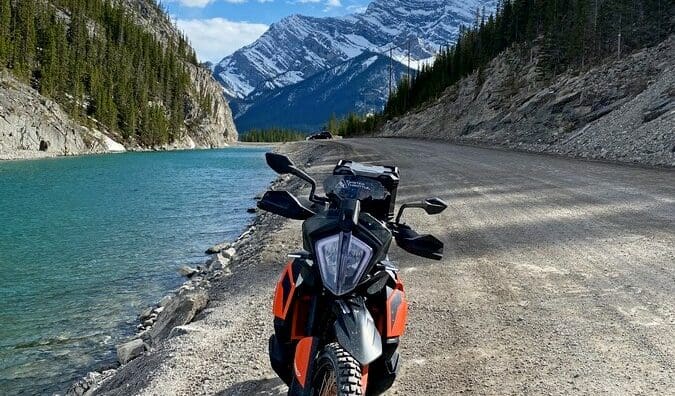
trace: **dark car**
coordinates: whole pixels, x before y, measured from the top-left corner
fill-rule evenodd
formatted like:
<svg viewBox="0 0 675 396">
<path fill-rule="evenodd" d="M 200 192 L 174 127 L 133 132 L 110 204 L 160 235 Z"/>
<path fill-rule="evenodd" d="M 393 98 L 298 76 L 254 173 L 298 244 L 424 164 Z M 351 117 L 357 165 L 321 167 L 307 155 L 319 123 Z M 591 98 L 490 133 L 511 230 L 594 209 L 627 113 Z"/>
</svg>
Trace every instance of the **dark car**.
<svg viewBox="0 0 675 396">
<path fill-rule="evenodd" d="M 329 140 L 334 138 L 332 134 L 328 131 L 325 131 L 311 135 L 306 138 L 306 140 Z"/>
</svg>

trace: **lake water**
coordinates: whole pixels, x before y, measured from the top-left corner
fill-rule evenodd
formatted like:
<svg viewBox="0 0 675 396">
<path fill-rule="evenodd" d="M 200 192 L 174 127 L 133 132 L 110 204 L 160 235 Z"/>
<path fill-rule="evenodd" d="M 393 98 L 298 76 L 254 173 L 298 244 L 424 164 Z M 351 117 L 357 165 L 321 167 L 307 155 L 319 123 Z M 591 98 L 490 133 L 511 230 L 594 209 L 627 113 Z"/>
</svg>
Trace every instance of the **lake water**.
<svg viewBox="0 0 675 396">
<path fill-rule="evenodd" d="M 245 210 L 255 205 L 254 196 L 265 189 L 274 176 L 264 163 L 264 148 L 231 148 L 221 150 L 125 154 L 0 163 L 0 395 L 52 394 L 65 391 L 72 381 L 90 370 L 115 361 L 114 344 L 134 332 L 138 312 L 184 282 L 175 271 L 182 265 L 203 263 L 205 249 L 219 241 L 236 239 L 253 217 Z"/>
</svg>

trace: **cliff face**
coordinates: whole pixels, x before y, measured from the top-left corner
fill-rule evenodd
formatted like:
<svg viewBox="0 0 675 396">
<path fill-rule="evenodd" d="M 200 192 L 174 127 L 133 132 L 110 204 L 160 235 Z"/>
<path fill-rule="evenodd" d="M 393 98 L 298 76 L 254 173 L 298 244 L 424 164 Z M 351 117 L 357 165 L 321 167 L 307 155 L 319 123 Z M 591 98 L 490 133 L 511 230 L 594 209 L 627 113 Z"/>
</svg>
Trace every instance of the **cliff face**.
<svg viewBox="0 0 675 396">
<path fill-rule="evenodd" d="M 189 111 L 186 121 L 187 133 L 170 147 L 179 148 L 209 148 L 222 147 L 232 142 L 236 142 L 238 137 L 231 110 L 228 103 L 223 94 L 223 87 L 212 77 L 211 70 L 187 64 L 194 91 L 190 97 L 188 105 Z M 170 40 L 176 41 L 180 33 L 170 21 L 166 14 L 151 0 L 119 0 L 119 2 L 136 15 L 139 24 L 152 33 L 161 43 Z M 210 95 L 216 102 L 212 104 L 213 110 L 209 112 L 202 108 L 198 99 L 206 94 Z"/>
<path fill-rule="evenodd" d="M 54 102 L 41 96 L 33 89 L 11 77 L 3 71 L 0 75 L 0 159 L 33 158 L 43 156 L 73 155 L 114 151 L 123 151 L 124 147 L 116 143 L 101 132 L 78 125 Z"/>
<path fill-rule="evenodd" d="M 223 147 L 229 143 L 236 142 L 238 137 L 231 110 L 223 94 L 222 86 L 214 80 L 210 70 L 189 64 L 190 76 L 196 94 L 191 96 L 189 103 L 190 110 L 186 122 L 189 126 L 185 141 L 181 142 L 183 147 L 192 148 L 196 147 L 209 148 Z M 212 105 L 212 110 L 209 114 L 199 104 L 199 97 L 207 95 L 217 100 Z"/>
<path fill-rule="evenodd" d="M 34 158 L 48 156 L 74 155 L 146 149 L 133 142 L 122 145 L 120 137 L 98 126 L 94 128 L 81 125 L 66 113 L 59 104 L 43 96 L 27 84 L 19 81 L 5 71 L 0 71 L 0 159 Z M 186 116 L 185 126 L 174 142 L 154 149 L 221 148 L 238 139 L 230 108 L 222 93 L 222 87 L 213 78 L 210 71 L 185 62 L 192 86 L 190 93 L 185 99 Z M 170 22 L 167 16 L 150 0 L 119 0 L 120 4 L 128 8 L 137 18 L 138 23 L 162 42 L 176 39 L 180 33 Z M 202 99 L 207 96 L 211 97 L 210 109 L 206 109 Z M 89 125 L 99 125 L 96 120 L 88 120 Z M 64 15 L 64 22 L 70 19 Z"/>
<path fill-rule="evenodd" d="M 462 143 L 505 147 L 529 151 L 650 165 L 675 166 L 675 37 L 671 36 L 659 45 L 610 62 L 579 74 L 565 73 L 550 81 L 542 80 L 537 70 L 537 51 L 510 50 L 496 59 L 481 73 L 475 73 L 449 88 L 441 98 L 422 109 L 390 122 L 380 132 L 381 136 L 418 137 L 447 140 Z"/>
</svg>

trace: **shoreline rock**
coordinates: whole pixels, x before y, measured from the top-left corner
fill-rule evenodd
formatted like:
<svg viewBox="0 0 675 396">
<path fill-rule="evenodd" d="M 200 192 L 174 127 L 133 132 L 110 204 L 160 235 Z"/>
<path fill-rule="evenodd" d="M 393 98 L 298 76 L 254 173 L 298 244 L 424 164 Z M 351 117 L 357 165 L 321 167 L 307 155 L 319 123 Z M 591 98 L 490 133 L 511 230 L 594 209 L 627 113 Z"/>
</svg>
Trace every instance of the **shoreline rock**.
<svg viewBox="0 0 675 396">
<path fill-rule="evenodd" d="M 237 250 L 235 246 L 239 245 L 255 231 L 256 218 L 237 239 L 235 243 L 225 242 L 215 245 L 207 251 L 218 251 L 205 260 L 204 264 L 195 268 L 184 266 L 179 269 L 179 273 L 189 278 L 178 289 L 160 299 L 158 303 L 142 310 L 139 314 L 136 334 L 116 346 L 116 350 L 119 366 L 114 368 L 106 367 L 89 373 L 82 378 L 74 382 L 66 392 L 64 396 L 80 396 L 91 395 L 106 380 L 114 376 L 119 370 L 166 340 L 196 330 L 188 325 L 207 307 L 209 300 L 210 281 L 232 274 L 229 267 L 236 256 Z"/>
<path fill-rule="evenodd" d="M 231 243 L 227 242 L 224 242 L 213 246 L 206 250 L 205 254 L 215 254 L 219 253 L 224 250 L 228 249 L 231 247 Z"/>
<path fill-rule="evenodd" d="M 119 363 L 123 365 L 140 356 L 148 349 L 146 344 L 144 343 L 142 339 L 135 339 L 119 345 L 116 348 Z"/>
</svg>

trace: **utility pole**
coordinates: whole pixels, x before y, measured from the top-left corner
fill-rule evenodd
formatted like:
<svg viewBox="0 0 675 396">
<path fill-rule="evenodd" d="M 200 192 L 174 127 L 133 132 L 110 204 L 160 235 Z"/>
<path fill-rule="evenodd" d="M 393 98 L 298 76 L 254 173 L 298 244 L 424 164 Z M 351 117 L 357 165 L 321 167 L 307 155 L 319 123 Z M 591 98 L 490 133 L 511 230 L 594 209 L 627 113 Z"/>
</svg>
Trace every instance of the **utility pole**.
<svg viewBox="0 0 675 396">
<path fill-rule="evenodd" d="M 622 17 L 620 14 L 619 21 L 619 29 L 618 38 L 617 55 L 619 60 L 621 57 L 621 49 L 622 33 L 621 31 L 622 27 L 621 25 L 622 21 Z"/>
<path fill-rule="evenodd" d="M 410 86 L 411 80 L 411 40 L 409 40 L 408 43 L 408 62 L 407 75 L 408 83 Z"/>
<path fill-rule="evenodd" d="M 393 70 L 393 48 L 395 47 L 391 47 L 389 57 L 390 57 L 389 76 L 389 96 L 390 98 L 392 94 L 392 90 Z"/>
</svg>

